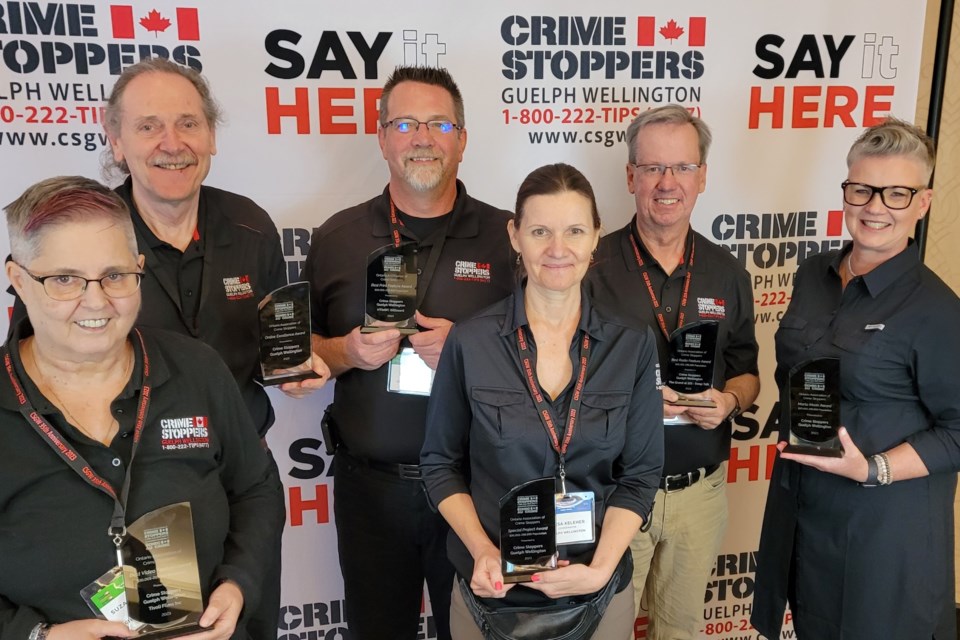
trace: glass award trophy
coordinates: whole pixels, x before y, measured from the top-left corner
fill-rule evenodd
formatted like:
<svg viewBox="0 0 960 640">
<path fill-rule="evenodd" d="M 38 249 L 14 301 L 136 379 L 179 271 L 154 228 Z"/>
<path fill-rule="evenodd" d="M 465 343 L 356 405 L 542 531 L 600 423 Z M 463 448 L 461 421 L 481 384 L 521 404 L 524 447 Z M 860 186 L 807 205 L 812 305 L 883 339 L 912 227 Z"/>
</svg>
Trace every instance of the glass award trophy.
<svg viewBox="0 0 960 640">
<path fill-rule="evenodd" d="M 676 400 L 670 403 L 677 406 L 716 407 L 714 401 L 688 397 L 688 394 L 700 393 L 712 388 L 719 330 L 719 323 L 713 319 L 683 325 L 670 335 L 669 344 L 670 351 L 666 369 L 665 384 L 681 396 Z"/>
<path fill-rule="evenodd" d="M 390 329 L 398 329 L 404 335 L 418 332 L 415 317 L 417 298 L 418 272 L 417 259 L 418 249 L 416 243 L 404 243 L 398 247 L 391 245 L 383 247 L 370 254 L 368 262 L 365 293 L 366 297 L 364 323 L 360 331 L 366 333 Z"/>
<path fill-rule="evenodd" d="M 789 428 L 788 443 L 784 450 L 788 452 L 841 458 L 843 451 L 838 435 L 840 423 L 840 360 L 832 357 L 808 360 L 792 368 L 788 374 L 789 395 L 786 411 Z"/>
<path fill-rule="evenodd" d="M 557 568 L 558 559 L 556 537 L 555 478 L 549 477 L 530 481 L 514 488 L 500 499 L 500 541 L 501 567 L 505 583 L 528 582 L 534 573 Z"/>
<path fill-rule="evenodd" d="M 123 582 L 128 611 L 128 626 L 137 631 L 139 637 L 158 640 L 204 631 L 198 624 L 204 608 L 202 598 L 190 502 L 182 502 L 149 512 L 127 527 L 127 538 L 123 545 Z"/>
<path fill-rule="evenodd" d="M 317 377 L 312 368 L 310 301 L 310 285 L 306 282 L 297 282 L 280 288 L 267 295 L 259 304 L 259 344 L 262 379 L 265 386 L 282 384 Z"/>
</svg>

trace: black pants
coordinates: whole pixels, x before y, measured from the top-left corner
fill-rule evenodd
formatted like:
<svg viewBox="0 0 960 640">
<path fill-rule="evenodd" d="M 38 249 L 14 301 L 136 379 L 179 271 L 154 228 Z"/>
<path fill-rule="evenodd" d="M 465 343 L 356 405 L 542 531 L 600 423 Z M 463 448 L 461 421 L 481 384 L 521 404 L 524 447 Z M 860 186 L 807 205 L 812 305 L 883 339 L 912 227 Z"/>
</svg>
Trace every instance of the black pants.
<svg viewBox="0 0 960 640">
<path fill-rule="evenodd" d="M 438 640 L 449 640 L 449 610 L 454 571 L 446 555 L 446 541 L 449 529 L 442 517 L 430 509 L 420 482 L 370 468 L 341 451 L 336 454 L 334 464 L 334 508 L 338 538 L 339 558 L 344 581 L 347 621 L 354 640 L 415 640 L 420 632 L 421 593 L 426 579 Z"/>
</svg>

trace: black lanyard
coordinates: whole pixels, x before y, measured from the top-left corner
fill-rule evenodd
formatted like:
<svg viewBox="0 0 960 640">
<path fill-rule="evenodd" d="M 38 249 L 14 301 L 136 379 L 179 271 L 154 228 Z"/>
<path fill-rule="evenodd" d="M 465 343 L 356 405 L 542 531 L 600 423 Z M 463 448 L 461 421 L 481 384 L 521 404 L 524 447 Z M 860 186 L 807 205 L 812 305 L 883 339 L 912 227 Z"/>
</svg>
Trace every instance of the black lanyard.
<svg viewBox="0 0 960 640">
<path fill-rule="evenodd" d="M 431 249 L 427 264 L 418 277 L 418 282 L 416 306 L 419 310 L 434 274 L 447 237 L 453 213 L 450 213 L 445 222 L 438 240 Z M 392 197 L 389 197 L 390 210 L 389 221 L 391 228 L 391 236 L 394 247 L 399 248 L 403 243 L 400 229 L 404 226 L 397 213 L 396 207 Z"/>
<path fill-rule="evenodd" d="M 648 269 L 643 260 L 639 248 L 639 242 L 636 236 L 636 231 L 632 228 L 630 236 L 631 243 L 641 276 L 647 288 L 660 329 L 664 336 L 669 342 L 670 336 L 665 317 L 660 310 L 661 306 L 652 284 Z M 675 329 L 683 326 L 685 318 L 689 292 L 692 279 L 695 249 L 694 237 L 691 233 L 689 255 L 686 267 L 687 271 L 681 296 L 677 325 Z"/>
<path fill-rule="evenodd" d="M 126 505 L 128 501 L 133 461 L 143 432 L 151 395 L 151 389 L 148 383 L 150 369 L 147 353 L 142 335 L 138 329 L 134 329 L 140 344 L 143 357 L 143 370 L 141 395 L 134 430 L 130 459 L 119 496 L 113 485 L 94 471 L 92 467 L 77 451 L 72 448 L 58 430 L 44 418 L 33 406 L 26 394 L 13 366 L 11 355 L 8 347 L 3 348 L 3 360 L 16 396 L 19 402 L 19 410 L 29 424 L 72 470 L 91 486 L 109 496 L 114 502 L 114 509 L 108 533 L 117 549 L 119 567 L 123 564 L 120 554 L 120 548 L 126 536 L 125 517 Z"/>
<path fill-rule="evenodd" d="M 544 396 L 536 379 L 536 356 L 530 348 L 522 327 L 518 327 L 517 332 L 518 351 L 524 376 L 527 382 L 530 394 L 553 449 L 559 456 L 559 473 L 562 494 L 566 495 L 565 478 L 565 455 L 575 430 L 576 422 L 579 416 L 589 357 L 590 339 L 586 332 L 582 334 L 579 356 L 580 366 L 571 396 L 565 432 L 561 443 L 556 426 L 557 422 L 552 406 Z"/>
</svg>

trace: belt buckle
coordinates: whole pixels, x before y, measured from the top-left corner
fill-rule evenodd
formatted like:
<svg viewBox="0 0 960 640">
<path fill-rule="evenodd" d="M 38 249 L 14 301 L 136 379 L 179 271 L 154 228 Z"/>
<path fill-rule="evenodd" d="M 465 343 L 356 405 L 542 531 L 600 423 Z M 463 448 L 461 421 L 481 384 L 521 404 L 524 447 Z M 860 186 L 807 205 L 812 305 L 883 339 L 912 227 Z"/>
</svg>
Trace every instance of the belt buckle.
<svg viewBox="0 0 960 640">
<path fill-rule="evenodd" d="M 691 482 L 691 473 L 689 472 L 684 474 L 678 474 L 664 477 L 664 492 L 668 494 L 682 490 L 690 486 Z M 681 486 L 672 487 L 670 485 L 675 482 Z M 682 484 L 684 480 L 686 480 L 686 484 Z"/>
<path fill-rule="evenodd" d="M 406 464 L 397 464 L 398 474 L 401 479 L 410 480 L 421 480 L 421 472 L 418 465 Z"/>
</svg>

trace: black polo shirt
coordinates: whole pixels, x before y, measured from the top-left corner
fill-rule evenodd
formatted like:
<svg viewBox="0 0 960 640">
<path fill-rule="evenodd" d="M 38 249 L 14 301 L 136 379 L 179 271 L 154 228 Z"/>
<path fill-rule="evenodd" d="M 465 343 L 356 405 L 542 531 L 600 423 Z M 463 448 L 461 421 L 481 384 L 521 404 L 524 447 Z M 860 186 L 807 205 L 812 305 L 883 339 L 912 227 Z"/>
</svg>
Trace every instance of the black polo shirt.
<svg viewBox="0 0 960 640">
<path fill-rule="evenodd" d="M 428 316 L 460 321 L 508 295 L 514 288 L 514 263 L 505 226 L 513 215 L 471 198 L 458 180 L 456 201 L 450 218 L 442 251 L 420 307 L 420 311 Z M 369 201 L 337 213 L 313 233 L 302 277 L 311 283 L 313 333 L 328 337 L 341 337 L 363 323 L 368 256 L 375 250 L 391 244 L 388 188 L 383 193 Z M 373 371 L 351 369 L 340 375 L 336 381 L 332 414 L 343 442 L 353 455 L 385 462 L 417 464 L 423 439 L 427 397 L 387 392 L 387 364 Z M 417 242 L 419 247 L 418 263 L 421 268 L 428 263 L 439 232 L 419 239 L 409 227 L 402 227 L 404 240 Z"/>
<path fill-rule="evenodd" d="M 204 242 L 206 235 L 206 207 L 201 207 L 198 212 L 197 228 L 193 238 L 187 247 L 182 251 L 158 238 L 138 213 L 132 216 L 137 237 L 144 239 L 144 246 L 149 248 L 156 258 L 155 268 L 158 273 L 164 273 L 163 280 L 176 284 L 176 288 L 179 293 L 179 302 L 185 323 L 196 328 L 196 317 L 199 306 L 203 270 Z"/>
<path fill-rule="evenodd" d="M 204 599 L 219 580 L 232 579 L 240 585 L 248 612 L 256 607 L 265 573 L 264 558 L 269 558 L 284 521 L 284 502 L 280 478 L 259 443 L 232 378 L 216 353 L 197 341 L 165 331 L 143 329 L 150 370 L 151 399 L 142 437 L 131 467 L 131 484 L 127 510 L 127 523 L 154 509 L 186 500 L 191 506 Z M 0 627 L 0 638 L 25 638 L 39 621 L 60 622 L 93 617 L 79 591 L 116 564 L 115 547 L 106 534 L 115 503 L 105 494 L 87 484 L 49 446 L 19 411 L 19 403 L 6 370 L 0 370 Z M 42 395 L 24 371 L 19 356 L 19 339 L 33 333 L 28 321 L 22 321 L 8 342 L 13 366 L 30 401 L 102 478 L 119 488 L 131 461 L 132 435 L 142 388 L 144 357 L 135 334 L 131 336 L 137 357 L 130 381 L 110 406 L 121 427 L 109 447 L 91 440 L 68 423 L 58 409 Z M 184 426 L 186 420 L 205 429 L 192 434 L 192 447 L 178 447 L 168 425 Z M 246 632 L 238 631 L 237 638 L 248 638 Z"/>
<path fill-rule="evenodd" d="M 661 368 L 665 368 L 669 354 L 668 343 L 659 326 L 649 293 L 632 247 L 631 236 L 636 239 L 654 290 L 663 309 L 668 331 L 676 330 L 690 250 L 694 247 L 694 263 L 684 324 L 704 320 L 718 320 L 720 324 L 718 343 L 719 356 L 714 370 L 714 386 L 722 390 L 726 380 L 744 374 L 758 375 L 758 346 L 755 338 L 752 289 L 749 274 L 730 254 L 690 228 L 684 260 L 669 276 L 648 253 L 635 230 L 635 223 L 632 219 L 625 227 L 602 238 L 599 244 L 594 263 L 587 275 L 588 288 L 596 304 L 627 320 L 651 327 L 657 339 Z M 726 423 L 708 431 L 695 425 L 668 425 L 665 430 L 665 458 L 663 474 L 670 475 L 720 463 L 728 458 L 731 438 L 730 423 Z"/>
<path fill-rule="evenodd" d="M 145 276 L 142 283 L 142 306 L 137 326 L 158 327 L 200 339 L 218 352 L 233 374 L 259 434 L 263 437 L 275 420 L 267 392 L 260 386 L 258 304 L 271 291 L 287 284 L 284 259 L 276 226 L 265 211 L 248 198 L 208 186 L 201 187 L 199 207 L 200 240 L 178 259 L 171 251 L 179 253 L 176 249 L 158 240 L 140 216 L 132 197 L 130 178 L 115 191 L 128 203 L 134 223 L 139 249 L 145 256 Z"/>
</svg>

